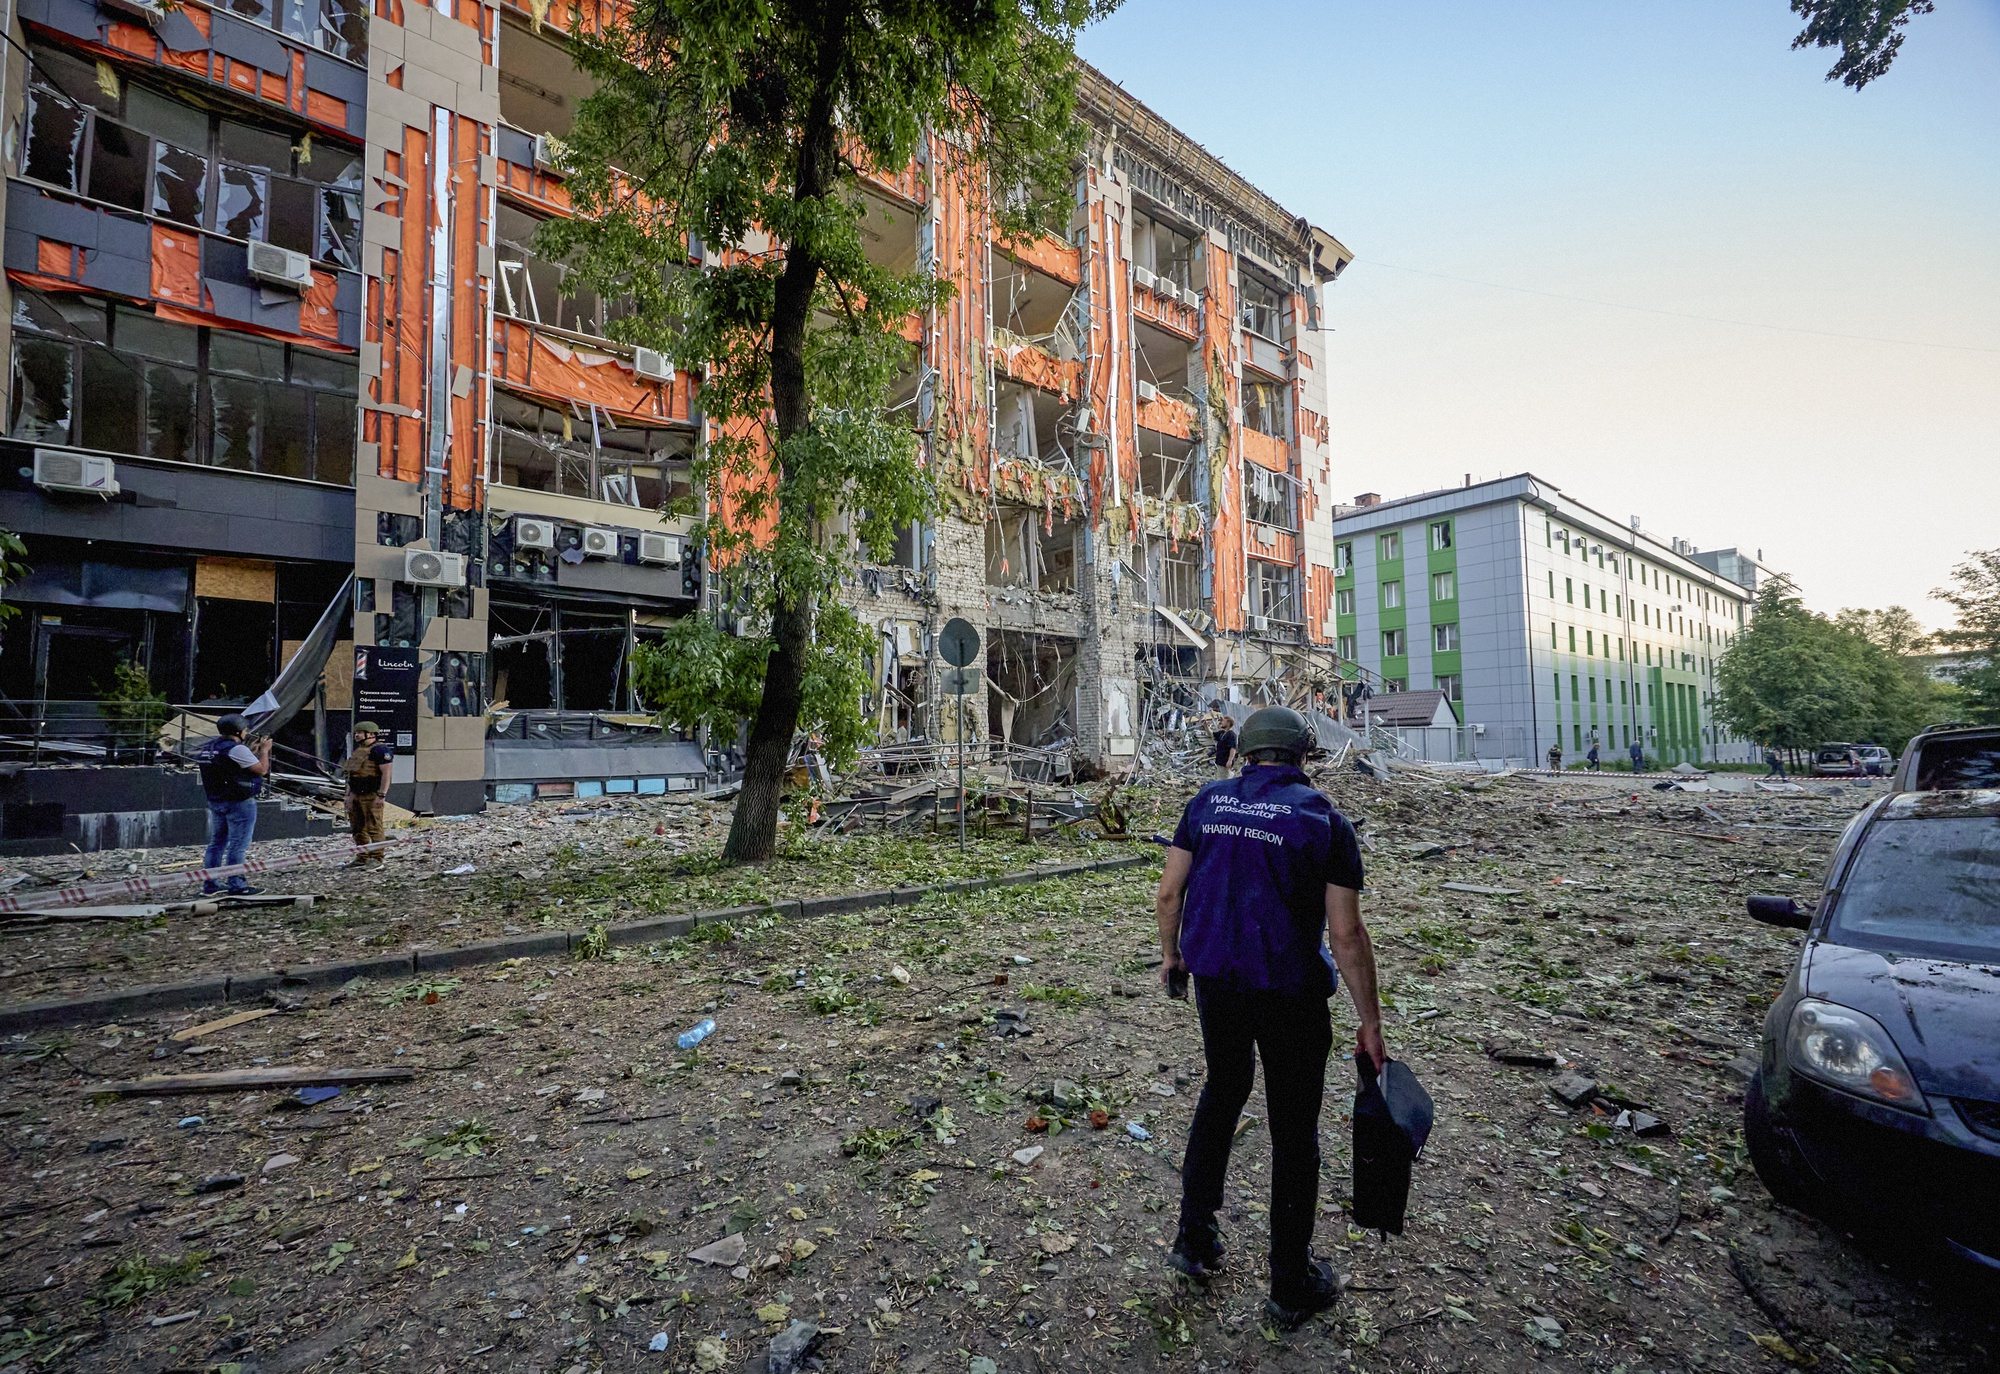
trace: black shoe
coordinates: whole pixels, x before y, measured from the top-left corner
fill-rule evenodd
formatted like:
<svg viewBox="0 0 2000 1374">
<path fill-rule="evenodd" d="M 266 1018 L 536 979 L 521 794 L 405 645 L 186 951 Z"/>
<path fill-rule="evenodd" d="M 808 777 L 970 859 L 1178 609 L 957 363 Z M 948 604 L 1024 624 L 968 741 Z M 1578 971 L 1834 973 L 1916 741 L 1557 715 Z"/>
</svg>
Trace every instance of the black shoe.
<svg viewBox="0 0 2000 1374">
<path fill-rule="evenodd" d="M 1214 1224 L 1204 1226 L 1183 1226 L 1179 1231 L 1167 1260 L 1169 1267 L 1197 1283 L 1205 1283 L 1221 1272 L 1226 1252 Z"/>
<path fill-rule="evenodd" d="M 245 886 L 238 888 L 226 888 L 221 895 L 232 897 L 244 897 L 260 895 L 264 890 L 254 886 Z"/>
<path fill-rule="evenodd" d="M 1337 1302 L 1345 1285 L 1335 1274 L 1330 1263 L 1322 1259 L 1311 1259 L 1302 1278 L 1282 1283 L 1274 1278 L 1271 1293 L 1265 1305 L 1266 1316 L 1280 1328 L 1288 1330 L 1298 1327 L 1315 1314 L 1331 1307 Z"/>
</svg>

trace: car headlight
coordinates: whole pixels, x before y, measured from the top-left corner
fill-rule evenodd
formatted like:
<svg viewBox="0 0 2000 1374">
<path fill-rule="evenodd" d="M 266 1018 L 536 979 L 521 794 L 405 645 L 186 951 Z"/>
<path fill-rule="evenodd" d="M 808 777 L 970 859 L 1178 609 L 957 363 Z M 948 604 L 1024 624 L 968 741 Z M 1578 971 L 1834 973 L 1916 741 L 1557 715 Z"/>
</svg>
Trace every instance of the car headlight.
<svg viewBox="0 0 2000 1374">
<path fill-rule="evenodd" d="M 1798 1002 L 1790 1019 L 1787 1041 L 1790 1062 L 1796 1070 L 1827 1085 L 1901 1109 L 1928 1114 L 1928 1104 L 1888 1033 L 1877 1021 L 1861 1012 L 1809 997 Z"/>
</svg>

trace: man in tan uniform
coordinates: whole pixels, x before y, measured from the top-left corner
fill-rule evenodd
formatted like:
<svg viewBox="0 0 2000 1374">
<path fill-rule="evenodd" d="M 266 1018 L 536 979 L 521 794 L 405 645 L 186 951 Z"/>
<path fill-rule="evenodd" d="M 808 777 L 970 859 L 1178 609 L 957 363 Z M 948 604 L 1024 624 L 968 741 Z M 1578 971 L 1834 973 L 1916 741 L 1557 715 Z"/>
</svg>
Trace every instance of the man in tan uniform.
<svg viewBox="0 0 2000 1374">
<path fill-rule="evenodd" d="M 344 763 L 342 770 L 346 785 L 346 809 L 355 845 L 377 844 L 384 839 L 384 790 L 393 761 L 394 748 L 381 740 L 379 727 L 374 721 L 362 720 L 354 726 L 354 748 Z M 351 862 L 352 867 L 382 861 L 385 857 L 381 849 L 357 854 Z"/>
</svg>

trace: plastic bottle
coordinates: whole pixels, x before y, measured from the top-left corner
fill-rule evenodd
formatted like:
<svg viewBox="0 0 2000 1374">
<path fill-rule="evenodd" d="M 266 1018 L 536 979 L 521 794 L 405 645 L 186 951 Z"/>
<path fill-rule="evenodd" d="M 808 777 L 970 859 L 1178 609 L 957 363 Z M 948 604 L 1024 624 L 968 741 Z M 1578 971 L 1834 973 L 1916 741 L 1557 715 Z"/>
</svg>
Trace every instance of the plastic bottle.
<svg viewBox="0 0 2000 1374">
<path fill-rule="evenodd" d="M 677 1047 L 682 1050 L 693 1049 L 714 1033 L 717 1023 L 711 1018 L 705 1018 L 677 1038 Z"/>
</svg>

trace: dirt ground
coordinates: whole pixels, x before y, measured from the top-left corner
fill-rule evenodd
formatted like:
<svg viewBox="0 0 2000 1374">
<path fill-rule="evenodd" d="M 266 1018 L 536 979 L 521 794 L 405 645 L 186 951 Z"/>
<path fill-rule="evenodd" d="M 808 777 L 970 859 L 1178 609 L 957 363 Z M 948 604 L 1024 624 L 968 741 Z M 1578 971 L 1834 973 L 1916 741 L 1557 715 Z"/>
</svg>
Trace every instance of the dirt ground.
<svg viewBox="0 0 2000 1374">
<path fill-rule="evenodd" d="M 1179 1291 L 1161 1262 L 1172 1231 L 1179 1154 L 1202 1074 L 1193 1010 L 1158 993 L 1147 869 L 969 894 L 918 906 L 713 932 L 594 960 L 516 962 L 426 984 L 363 984 L 190 1043 L 206 1052 L 152 1058 L 164 1036 L 218 1011 L 6 1041 L 0 1086 L 0 1370 L 763 1370 L 771 1338 L 796 1318 L 823 1328 L 813 1358 L 839 1371 L 1358 1370 L 1992 1370 L 2000 1356 L 1993 1306 L 1771 1203 L 1743 1156 L 1737 1070 L 1796 946 L 1741 914 L 1747 891 L 1808 892 L 1854 797 L 1718 798 L 1516 780 L 1478 790 L 1342 776 L 1333 790 L 1369 839 L 1367 913 L 1383 967 L 1391 1051 L 1410 1062 L 1438 1102 L 1439 1126 L 1417 1176 L 1407 1234 L 1386 1240 L 1350 1230 L 1345 1218 L 1351 1073 L 1337 1063 L 1328 1095 L 1320 1243 L 1352 1283 L 1338 1308 L 1290 1335 L 1262 1325 L 1266 1133 L 1250 1119 L 1237 1145 L 1225 1218 L 1231 1272 L 1206 1295 Z M 157 1098 L 92 1095 L 109 1078 L 266 1065 L 409 1067 L 415 1080 L 360 1088 L 306 1108 L 275 1092 Z M 1503 1065 L 1488 1047 L 1556 1056 L 1665 1120 L 1671 1134 L 1643 1141 L 1551 1095 L 1558 1068 Z M 615 843 L 575 863 L 588 887 L 622 867 Z M 412 882 L 404 901 L 411 922 L 431 920 L 443 890 Z M 901 843 L 858 839 L 846 855 L 910 863 Z M 707 1015 L 719 1030 L 692 1052 L 673 1037 Z M 1446 891 L 1447 881 L 1513 890 L 1513 896 Z M 720 1260 L 690 1254 L 733 1235 Z"/>
</svg>

